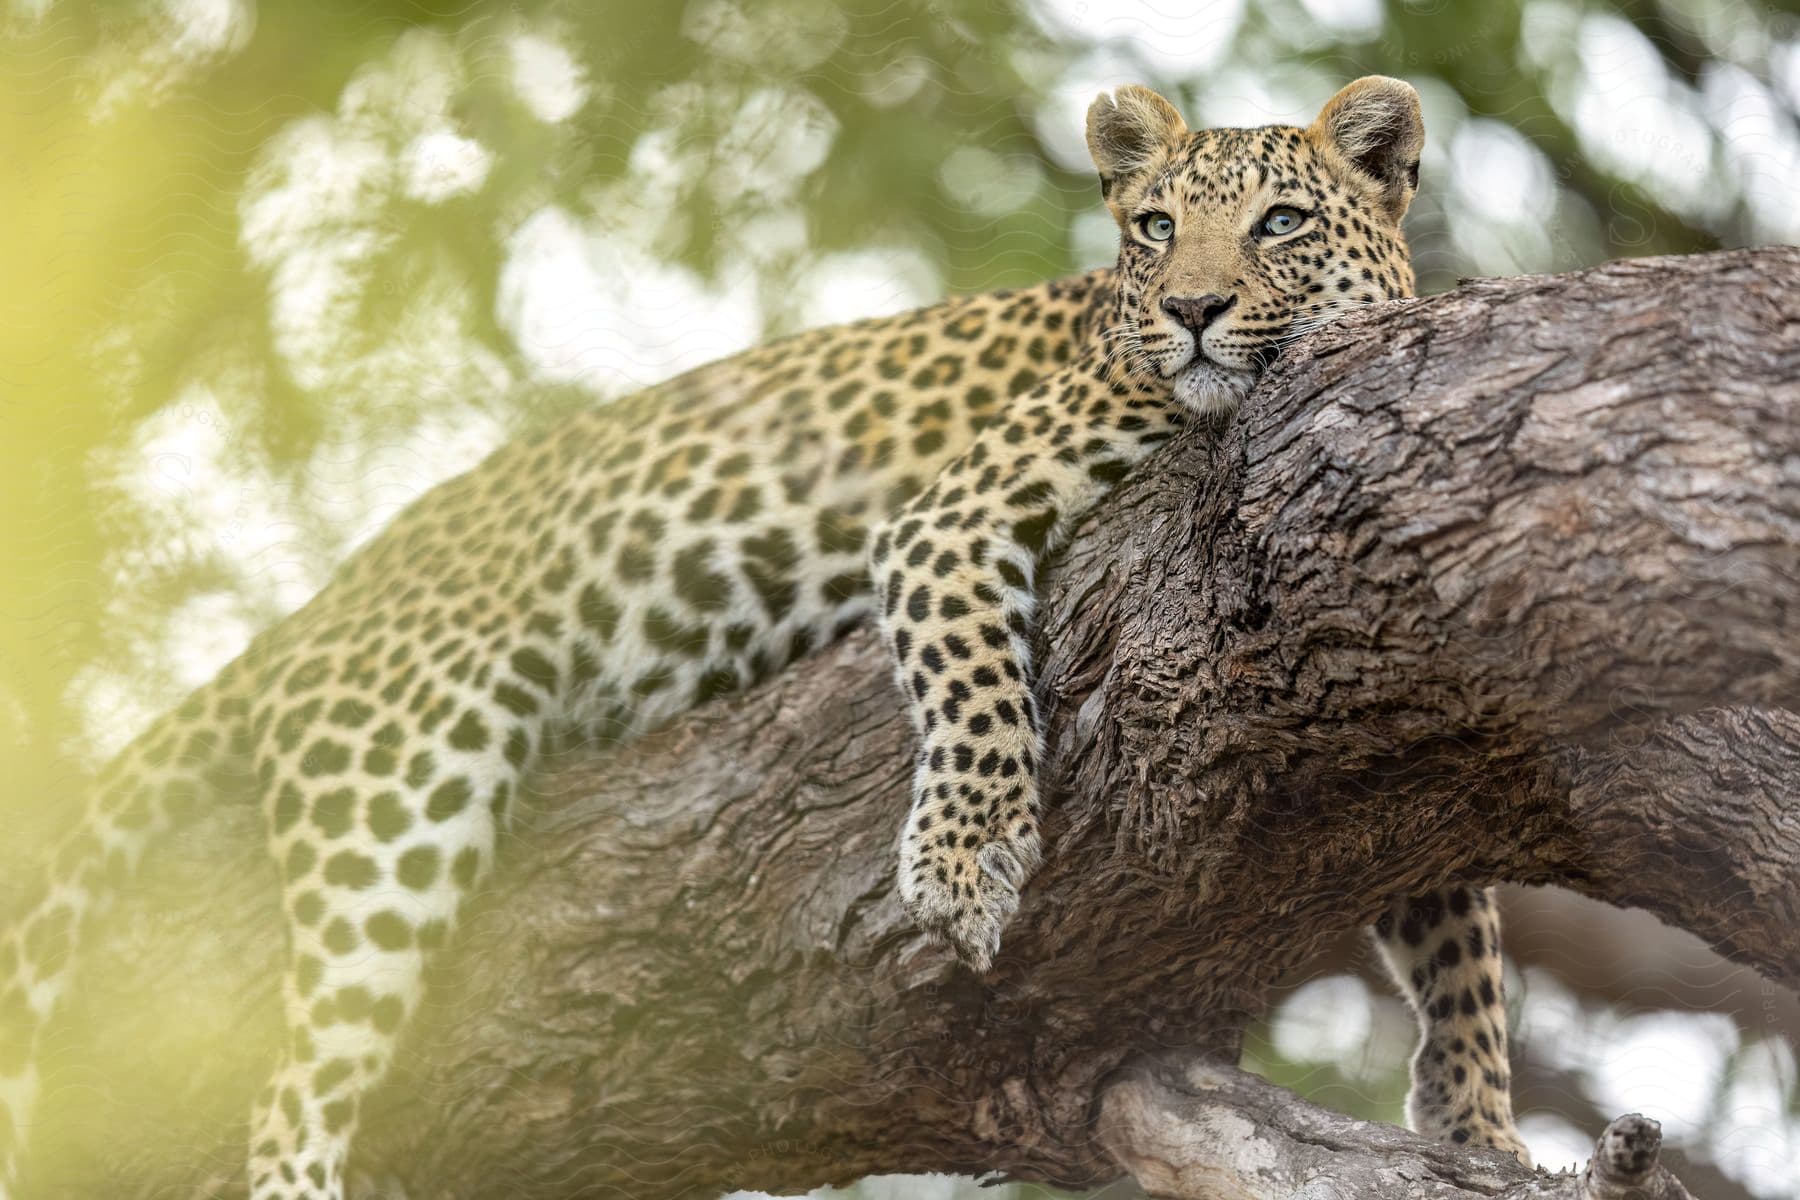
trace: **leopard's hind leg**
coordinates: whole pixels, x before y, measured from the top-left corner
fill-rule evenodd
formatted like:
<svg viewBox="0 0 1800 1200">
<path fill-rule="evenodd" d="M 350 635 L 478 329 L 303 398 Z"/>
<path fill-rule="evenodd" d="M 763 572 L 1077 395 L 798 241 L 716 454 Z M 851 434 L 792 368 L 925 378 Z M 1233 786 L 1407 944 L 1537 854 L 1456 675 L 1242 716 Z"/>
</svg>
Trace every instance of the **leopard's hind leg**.
<svg viewBox="0 0 1800 1200">
<path fill-rule="evenodd" d="M 469 895 L 492 862 L 497 834 L 537 732 L 535 724 L 473 691 L 446 700 L 443 717 L 421 738 L 419 716 L 401 707 L 384 709 L 357 699 L 355 731 L 331 730 L 328 717 L 284 754 L 279 746 L 266 750 L 271 847 L 281 868 L 291 944 L 284 984 L 288 1036 L 271 1084 L 258 1099 L 251 1125 L 249 1171 L 251 1200 L 342 1200 L 349 1148 L 365 1098 L 387 1073 L 399 1037 L 419 1002 L 427 956 L 448 938 Z M 348 757 L 332 747 L 356 745 Z"/>
<path fill-rule="evenodd" d="M 1502 1148 L 1531 1166 L 1530 1156 L 1513 1119 L 1498 915 L 1491 890 L 1454 885 L 1434 892 L 1395 899 L 1372 928 L 1379 950 L 1419 1019 L 1422 1039 L 1412 1061 L 1412 1082 L 1407 1104 L 1409 1122 L 1414 1130 L 1440 1140 Z"/>
</svg>

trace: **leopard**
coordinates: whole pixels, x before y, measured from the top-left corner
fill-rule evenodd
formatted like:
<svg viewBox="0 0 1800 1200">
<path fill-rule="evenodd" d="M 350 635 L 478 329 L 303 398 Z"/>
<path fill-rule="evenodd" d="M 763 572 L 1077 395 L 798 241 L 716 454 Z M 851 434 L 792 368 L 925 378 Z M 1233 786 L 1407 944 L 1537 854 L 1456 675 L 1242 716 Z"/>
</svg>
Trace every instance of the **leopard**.
<svg viewBox="0 0 1800 1200">
<path fill-rule="evenodd" d="M 1231 415 L 1288 341 L 1348 308 L 1412 295 L 1415 283 L 1400 223 L 1417 188 L 1424 129 L 1416 92 L 1402 81 L 1368 76 L 1337 93 L 1311 125 L 1190 131 L 1172 104 L 1151 90 L 1129 86 L 1089 107 L 1086 139 L 1120 240 L 1106 321 L 1070 364 L 1015 400 L 918 494 L 876 527 L 869 562 L 882 605 L 878 621 L 919 746 L 897 884 L 917 924 L 942 936 L 977 971 L 990 967 L 1023 885 L 1039 861 L 1041 722 L 1031 671 L 1036 580 L 1082 516 L 1125 475 L 1186 423 Z M 1491 890 L 1455 886 L 1394 901 L 1371 928 L 1378 950 L 1422 1024 L 1406 1109 L 1413 1128 L 1444 1140 L 1497 1147 L 1532 1165 L 1512 1114 L 1497 910 Z"/>
<path fill-rule="evenodd" d="M 284 1037 L 250 1116 L 245 1179 L 251 1200 L 344 1200 L 348 1159 L 366 1097 L 383 1079 L 424 988 L 425 969 L 488 871 L 533 764 L 567 740 L 626 743 L 713 699 L 739 693 L 857 628 L 876 625 L 920 747 L 894 878 L 907 913 L 977 973 L 988 970 L 1038 858 L 1042 719 L 1031 672 L 1035 584 L 1082 514 L 1188 422 L 1227 419 L 1296 331 L 1373 301 L 1409 296 L 1415 287 L 1401 221 L 1416 190 L 1423 128 L 1416 92 L 1402 81 L 1371 75 L 1337 92 L 1310 125 L 1190 130 L 1167 99 L 1135 85 L 1094 100 L 1086 139 L 1120 243 L 1115 267 L 788 336 L 548 424 L 425 493 L 342 563 L 326 586 L 133 740 L 96 775 L 81 818 L 49 854 L 34 905 L 0 940 L 0 1200 L 19 1198 L 41 1038 L 71 988 L 79 949 L 125 894 L 151 848 L 213 804 L 241 797 L 260 806 L 285 913 Z M 1456 886 L 1392 902 L 1374 935 L 1421 1024 L 1408 1119 L 1431 1136 L 1526 1154 L 1511 1117 L 1498 920 L 1486 890 Z"/>
</svg>

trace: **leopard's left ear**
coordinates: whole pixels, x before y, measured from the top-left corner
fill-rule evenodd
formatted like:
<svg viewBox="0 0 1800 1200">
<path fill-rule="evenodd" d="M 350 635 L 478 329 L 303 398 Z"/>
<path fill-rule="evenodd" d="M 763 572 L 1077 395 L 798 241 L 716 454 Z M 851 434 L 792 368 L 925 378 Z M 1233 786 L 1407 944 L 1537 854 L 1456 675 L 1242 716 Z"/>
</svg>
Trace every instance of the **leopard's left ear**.
<svg viewBox="0 0 1800 1200">
<path fill-rule="evenodd" d="M 1316 142 L 1333 147 L 1355 169 L 1380 184 L 1383 209 L 1397 222 L 1404 214 L 1417 187 L 1419 158 L 1425 140 L 1418 93 L 1409 83 L 1386 76 L 1366 76 L 1347 85 L 1326 104 L 1306 133 Z"/>
<path fill-rule="evenodd" d="M 1178 111 L 1166 99 L 1146 87 L 1134 85 L 1120 87 L 1112 97 L 1103 93 L 1092 102 L 1087 115 L 1087 143 L 1099 176 L 1103 196 L 1119 221 L 1125 218 L 1117 200 L 1122 185 L 1160 165 L 1168 154 L 1178 148 L 1189 131 Z"/>
</svg>

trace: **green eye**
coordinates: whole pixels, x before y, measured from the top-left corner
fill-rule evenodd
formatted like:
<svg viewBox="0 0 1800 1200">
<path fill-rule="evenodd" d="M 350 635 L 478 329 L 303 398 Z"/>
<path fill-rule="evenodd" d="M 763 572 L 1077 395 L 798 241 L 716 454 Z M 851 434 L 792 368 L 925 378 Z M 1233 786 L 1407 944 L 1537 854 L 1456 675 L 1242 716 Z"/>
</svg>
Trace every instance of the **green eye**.
<svg viewBox="0 0 1800 1200">
<path fill-rule="evenodd" d="M 1258 236 L 1270 237 L 1281 236 L 1294 231 L 1301 227 L 1307 218 L 1307 214 L 1296 208 L 1289 206 L 1276 206 L 1264 214 L 1255 231 Z"/>
<path fill-rule="evenodd" d="M 1158 242 L 1168 241 L 1174 233 L 1174 221 L 1167 213 L 1153 212 L 1140 217 L 1138 221 L 1139 227 L 1147 239 Z"/>
</svg>

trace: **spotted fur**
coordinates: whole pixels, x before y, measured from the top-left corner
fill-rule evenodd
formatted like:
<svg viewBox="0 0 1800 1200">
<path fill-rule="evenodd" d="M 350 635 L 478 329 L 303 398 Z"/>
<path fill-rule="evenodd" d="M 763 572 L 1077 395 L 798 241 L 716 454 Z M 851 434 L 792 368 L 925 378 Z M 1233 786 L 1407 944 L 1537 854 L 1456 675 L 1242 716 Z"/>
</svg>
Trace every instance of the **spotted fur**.
<svg viewBox="0 0 1800 1200">
<path fill-rule="evenodd" d="M 1407 1103 L 1408 1120 L 1415 1130 L 1444 1141 L 1501 1147 L 1530 1165 L 1530 1154 L 1516 1130 L 1512 1108 L 1498 913 L 1490 889 L 1454 888 L 1393 901 L 1372 930 L 1380 951 L 1419 1019 L 1423 1036 L 1412 1063 L 1412 1084 Z"/>
<path fill-rule="evenodd" d="M 364 1095 L 383 1075 L 420 994 L 423 966 L 488 868 L 523 777 L 553 738 L 629 739 L 711 698 L 740 690 L 879 614 L 924 746 L 900 885 L 912 911 L 977 965 L 986 962 L 1036 854 L 1037 727 L 1029 670 L 1031 599 L 1040 566 L 1082 511 L 1193 412 L 1228 411 L 1288 336 L 1346 306 L 1411 290 L 1391 170 L 1418 127 L 1410 88 L 1365 80 L 1340 94 L 1311 128 L 1187 133 L 1166 103 L 1140 88 L 1095 104 L 1089 139 L 1122 234 L 1119 268 L 1021 290 L 953 300 L 908 314 L 802 334 L 704 368 L 501 449 L 475 469 L 432 490 L 343 565 L 329 586 L 131 744 L 98 778 L 84 820 L 51 857 L 38 905 L 0 941 L 0 1200 L 12 1200 L 37 1077 L 33 1050 L 70 982 L 76 951 L 155 841 L 217 795 L 246 792 L 265 810 L 291 937 L 283 988 L 288 1034 L 252 1120 L 248 1179 L 253 1200 L 342 1200 L 346 1159 Z M 1307 204 L 1317 219 L 1278 246 L 1247 239 L 1242 223 L 1276 197 Z M 1175 239 L 1151 244 L 1131 221 L 1151 203 L 1173 215 Z M 1195 293 L 1230 295 L 1235 303 L 1202 322 Z M 1398 134 L 1365 137 L 1375 118 L 1394 123 L 1399 104 Z M 1359 160 L 1333 149 L 1356 132 Z"/>
</svg>

